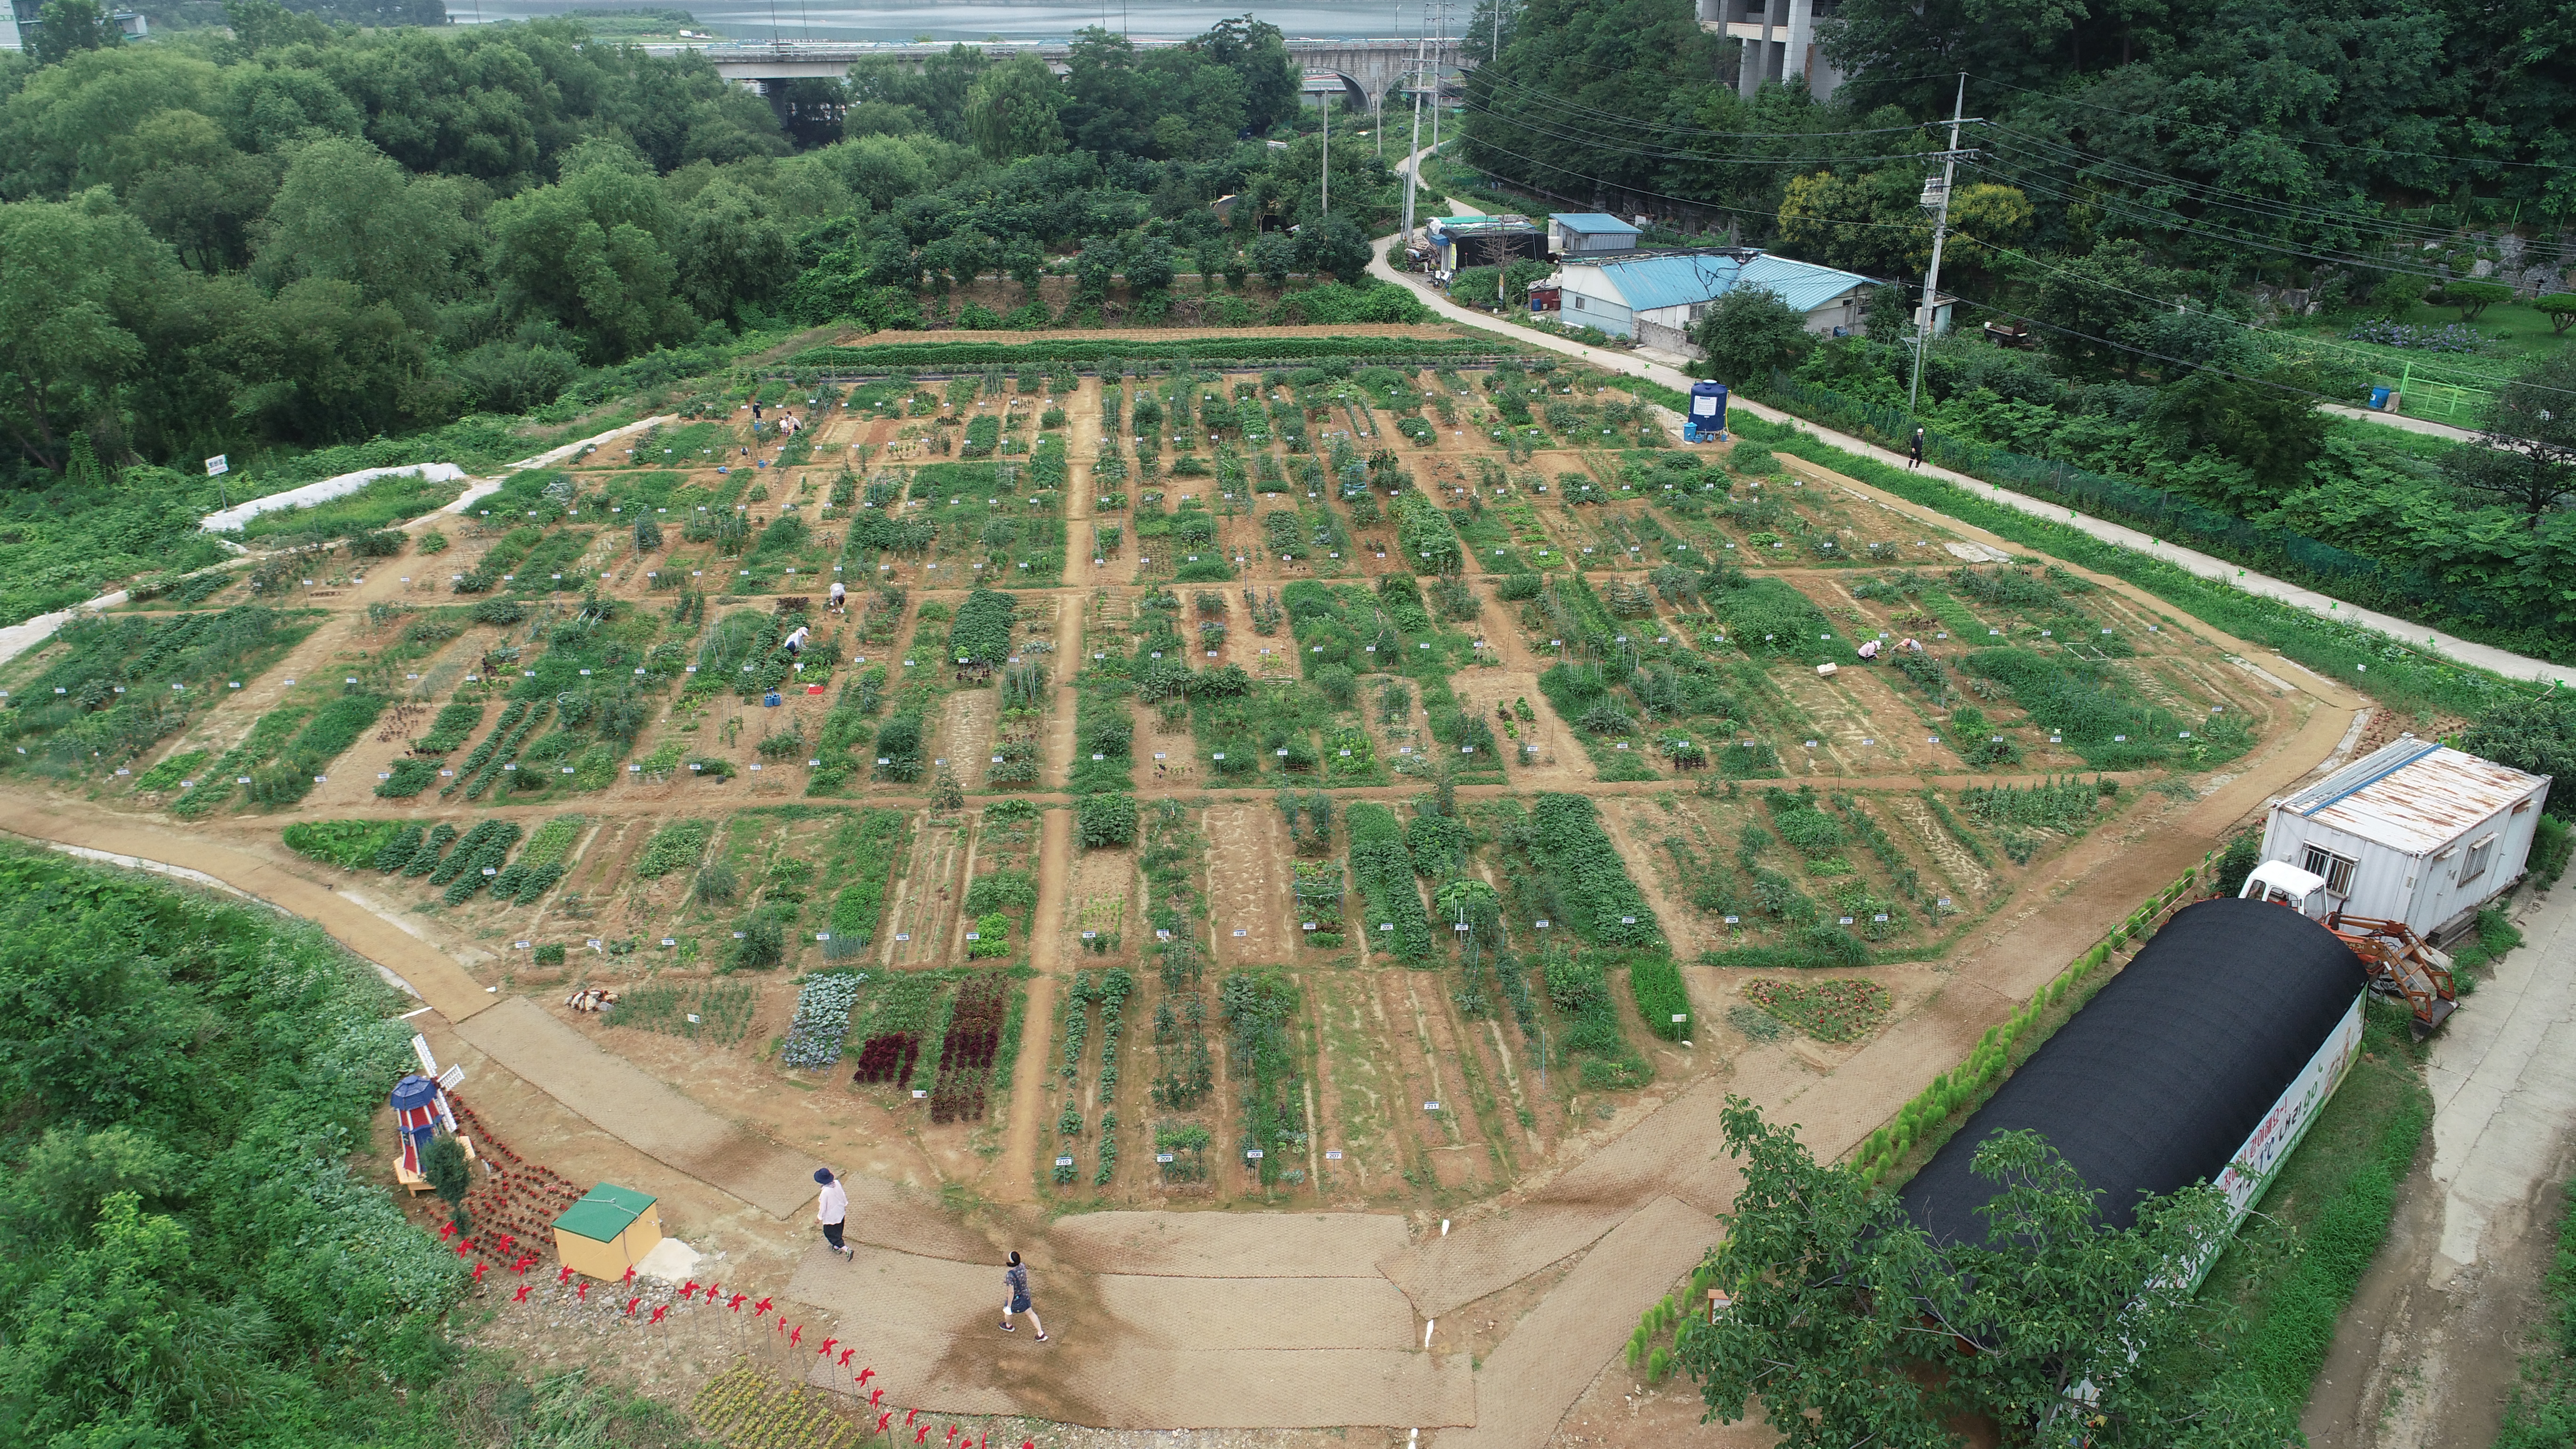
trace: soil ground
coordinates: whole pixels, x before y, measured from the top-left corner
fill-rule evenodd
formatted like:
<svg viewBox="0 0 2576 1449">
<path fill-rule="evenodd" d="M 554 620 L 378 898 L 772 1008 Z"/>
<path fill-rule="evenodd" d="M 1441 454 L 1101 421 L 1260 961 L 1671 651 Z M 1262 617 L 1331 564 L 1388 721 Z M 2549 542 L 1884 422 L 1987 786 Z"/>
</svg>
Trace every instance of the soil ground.
<svg viewBox="0 0 2576 1449">
<path fill-rule="evenodd" d="M 1812 783 L 1884 824 L 1889 859 L 1852 849 L 1809 887 L 1894 899 L 1899 865 L 1926 887 L 1898 924 L 1928 959 L 1869 970 L 1895 997 L 1890 1019 L 1855 1042 L 1757 1041 L 1724 1022 L 1755 970 L 1693 961 L 1686 970 L 1700 1025 L 1687 1045 L 1652 1037 L 1617 981 L 1622 1027 L 1654 1069 L 1644 1089 L 1585 1089 L 1569 1063 L 1530 1050 L 1506 1010 L 1474 1006 L 1459 962 L 1308 945 L 1290 887 L 1294 852 L 1273 793 L 1282 782 L 1351 802 L 1415 800 L 1431 738 L 1417 680 L 1392 712 L 1371 687 L 1340 720 L 1366 737 L 1384 772 L 1347 787 L 1265 773 L 1256 787 L 1210 789 L 1199 718 L 1134 709 L 1137 799 L 1189 833 L 1176 890 L 1147 893 L 1141 850 L 1076 852 L 1073 801 L 1075 673 L 1128 636 L 1160 581 L 1141 535 L 1098 566 L 1087 549 L 1101 493 L 1100 385 L 1061 399 L 1071 424 L 1064 583 L 1021 591 L 1054 671 L 1042 720 L 1004 721 L 996 691 L 949 678 L 935 656 L 983 554 L 951 543 L 875 571 L 908 591 L 890 603 L 863 586 L 806 660 L 819 674 L 862 659 L 926 694 L 924 756 L 960 764 L 964 808 L 928 810 L 929 780 L 864 783 L 849 797 L 803 800 L 803 764 L 756 748 L 792 718 L 815 739 L 825 702 L 798 693 L 774 712 L 718 692 L 655 714 L 635 754 L 670 744 L 733 770 L 512 790 L 469 807 L 375 797 L 415 722 L 371 732 L 286 819 L 544 821 L 579 814 L 562 886 L 527 904 L 445 904 L 418 882 L 326 867 L 279 845 L 280 813 L 246 810 L 175 824 L 129 785 L 13 786 L 0 828 L 202 871 L 312 919 L 419 990 L 441 1059 L 464 1063 L 476 1108 L 520 1152 L 572 1180 L 651 1183 L 729 1301 L 488 1282 L 468 1308 L 477 1336 L 544 1364 L 615 1360 L 675 1404 L 736 1358 L 846 1393 L 850 1375 L 807 1349 L 825 1337 L 865 1348 L 906 1409 L 1228 1432 L 1289 1449 L 1328 1423 L 1366 1444 L 1397 1428 L 1523 1449 L 1681 1427 L 1687 1391 L 1640 1389 L 1615 1355 L 1630 1326 L 1708 1247 L 1734 1177 L 1710 1152 L 1716 1111 L 1731 1091 L 1800 1122 L 1820 1155 L 1845 1152 L 2139 901 L 2193 867 L 2233 824 L 2354 746 L 2356 698 L 2101 578 L 2080 607 L 2141 641 L 2117 669 L 2138 695 L 2191 718 L 2222 709 L 2248 721 L 2251 748 L 2222 768 L 2112 772 L 2123 790 L 2087 831 L 2039 831 L 2021 860 L 1971 853 L 1922 795 L 2043 782 L 2080 764 L 1999 698 L 1986 711 L 2029 745 L 2019 766 L 1971 771 L 1918 689 L 1863 666 L 1831 679 L 1754 667 L 1743 728 L 1778 745 L 1788 779 L 1723 789 L 1560 719 L 1537 681 L 1557 656 L 1546 629 L 1476 576 L 1475 655 L 1450 681 L 1466 711 L 1536 749 L 1494 783 L 1458 787 L 1460 810 L 1488 828 L 1536 789 L 1584 792 L 1683 959 L 1765 938 L 1698 897 L 1766 812 L 1765 783 Z M 908 1091 L 782 1065 L 801 974 L 827 964 L 815 927 L 843 879 L 779 869 L 834 859 L 841 812 L 862 807 L 901 815 L 879 935 L 857 963 L 885 981 L 960 964 L 970 883 L 1011 862 L 1037 886 L 1001 963 L 1025 997 L 1011 1083 L 978 1122 L 933 1122 Z M 230 749 L 300 682 L 363 668 L 427 704 L 534 635 L 480 623 L 415 657 L 367 606 L 453 604 L 408 557 L 314 594 L 327 619 L 287 660 L 192 722 L 168 749 Z M 1307 1140 L 1264 1182 L 1240 1158 L 1251 1082 L 1227 1047 L 1215 987 L 1238 967 L 1267 970 L 1295 991 L 1284 1051 Z M 1451 398 L 1464 423 L 1400 459 L 1443 498 L 1505 517 L 1570 478 L 1618 487 L 1619 464 L 1573 433 L 1506 463 L 1486 446 L 1481 392 Z M 1633 499 L 1571 509 L 1552 494 L 1508 530 L 1511 549 L 1581 561 L 1593 591 L 1637 586 L 1645 609 L 1620 624 L 1649 639 L 1716 623 L 1644 588 L 1653 509 Z M 1992 541 L 1808 468 L 1771 486 L 1812 537 L 1931 569 Z M 717 971 L 740 910 L 708 904 L 685 871 L 641 880 L 635 867 L 667 825 L 718 820 L 714 845 L 761 901 L 795 915 L 782 972 Z M 1293 634 L 1261 635 L 1243 597 L 1344 565 L 1364 585 L 1401 569 L 1391 525 L 1351 525 L 1347 560 L 1254 558 L 1225 596 L 1223 661 L 1288 680 Z M 638 613 L 668 611 L 680 575 L 707 581 L 709 617 L 815 584 L 715 595 L 735 562 L 693 543 L 640 559 L 608 527 L 565 564 Z M 1663 549 L 1734 554 L 1803 594 L 1840 629 L 1927 631 L 1848 568 L 1755 557 L 1749 530 L 1675 515 Z M 561 1004 L 573 983 L 743 996 L 731 1039 L 619 1025 Z M 1204 998 L 1214 1086 L 1200 1107 L 1158 1104 L 1155 1012 Z M 850 413 L 820 430 L 865 473 L 930 457 L 931 423 Z M 1030 1254 L 1053 1352 L 979 1322 L 1012 1247 Z M 803 1210 L 816 1161 L 850 1179 L 863 1267 L 825 1255 Z M 751 479 L 819 515 L 829 486 L 823 462 L 750 474 L 683 470 L 722 507 Z M 1211 946 L 1213 976 L 1165 983 L 1146 949 L 1166 910 Z M 1208 1129 L 1207 1179 L 1174 1183 L 1153 1170 L 1154 1133 L 1174 1121 Z M 992 743 L 1025 726 L 1042 745 L 1034 788 L 983 789 Z M 1120 1051 L 1103 1060 L 1104 1012 L 1074 1003 L 1115 966 L 1137 977 Z M 1977 605 L 1972 622 L 2035 644 L 2054 623 Z M 1088 1013 L 1071 1096 L 1059 1088 L 1068 1011 Z M 1337 400 L 1319 425 L 1363 434 L 1374 419 Z M 436 568 L 452 574 L 500 540 L 466 537 Z M 570 944 L 565 967 L 538 967 L 521 940 Z M 1480 849 L 1473 876 L 1506 885 L 1510 863 Z M 1126 1163 L 1095 1180 L 1103 1140 L 1125 1144 Z M 697 424 L 730 448 L 750 441 L 730 422 Z M 584 467 L 583 487 L 620 484 L 622 468 Z M 1072 1183 L 1046 1170 L 1064 1147 L 1080 1159 Z M 1123 1442 L 1067 1429 L 1044 1443 Z"/>
</svg>

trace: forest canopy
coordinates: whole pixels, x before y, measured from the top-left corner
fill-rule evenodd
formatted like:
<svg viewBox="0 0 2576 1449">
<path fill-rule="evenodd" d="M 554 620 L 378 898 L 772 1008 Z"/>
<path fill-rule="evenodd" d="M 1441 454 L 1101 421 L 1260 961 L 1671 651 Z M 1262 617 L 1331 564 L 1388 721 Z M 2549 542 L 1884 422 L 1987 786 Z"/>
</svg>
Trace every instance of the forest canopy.
<svg viewBox="0 0 2576 1449">
<path fill-rule="evenodd" d="M 1078 277 L 1072 309 L 1098 309 L 1119 280 L 1142 313 L 1182 275 L 1316 274 L 1354 282 L 1393 199 L 1392 175 L 1373 157 L 1344 160 L 1324 217 L 1317 141 L 1293 138 L 1298 81 L 1278 30 L 1247 18 L 1222 21 L 1185 45 L 1144 50 L 1097 28 L 1078 38 L 1069 76 L 960 45 L 924 64 L 888 58 L 856 67 L 846 81 L 794 81 L 770 99 L 725 82 L 704 58 L 599 41 L 575 18 L 447 29 L 360 29 L 257 0 L 228 0 L 229 27 L 118 45 L 112 30 L 53 27 L 50 51 L 0 62 L 0 426 L 11 469 L 62 473 L 84 435 L 104 462 L 184 463 L 212 453 L 346 442 L 548 404 L 585 371 L 662 349 L 722 343 L 745 329 L 851 318 L 868 327 L 916 325 L 980 276 L 1017 282 L 1025 326 L 1061 319 L 1037 297 L 1047 271 Z M 1273 226 L 1296 233 L 1247 263 L 1256 236 Z M 1228 225 L 1208 203 L 1239 195 Z"/>
</svg>

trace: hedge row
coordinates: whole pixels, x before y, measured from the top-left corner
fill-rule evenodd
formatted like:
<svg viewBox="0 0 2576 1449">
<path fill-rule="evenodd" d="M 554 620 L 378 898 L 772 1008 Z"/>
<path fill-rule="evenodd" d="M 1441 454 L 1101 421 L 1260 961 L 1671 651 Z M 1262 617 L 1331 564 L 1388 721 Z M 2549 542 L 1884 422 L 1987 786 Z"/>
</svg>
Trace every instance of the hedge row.
<svg viewBox="0 0 2576 1449">
<path fill-rule="evenodd" d="M 1170 362 L 1292 365 L 1330 359 L 1426 359 L 1451 364 L 1464 360 L 1526 361 L 1491 340 L 1423 337 L 1340 336 L 1284 337 L 1249 336 L 1165 342 L 1148 339 L 1052 339 L 1022 343 L 930 342 L 820 347 L 797 353 L 776 369 L 781 372 L 864 372 L 994 365 L 1069 364 L 1086 371 L 1123 357 L 1144 368 Z"/>
</svg>

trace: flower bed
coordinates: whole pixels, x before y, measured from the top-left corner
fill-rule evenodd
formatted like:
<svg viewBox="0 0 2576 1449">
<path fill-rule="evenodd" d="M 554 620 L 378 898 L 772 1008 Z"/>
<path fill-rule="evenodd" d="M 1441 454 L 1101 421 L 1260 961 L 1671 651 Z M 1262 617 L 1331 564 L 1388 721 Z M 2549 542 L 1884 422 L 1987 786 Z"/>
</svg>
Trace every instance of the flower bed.
<svg viewBox="0 0 2576 1449">
<path fill-rule="evenodd" d="M 1825 1043 L 1844 1043 L 1865 1036 L 1885 1019 L 1893 1006 L 1890 992 L 1878 983 L 1857 979 L 1798 983 L 1762 978 L 1747 983 L 1742 994 L 1767 1013 Z"/>
</svg>

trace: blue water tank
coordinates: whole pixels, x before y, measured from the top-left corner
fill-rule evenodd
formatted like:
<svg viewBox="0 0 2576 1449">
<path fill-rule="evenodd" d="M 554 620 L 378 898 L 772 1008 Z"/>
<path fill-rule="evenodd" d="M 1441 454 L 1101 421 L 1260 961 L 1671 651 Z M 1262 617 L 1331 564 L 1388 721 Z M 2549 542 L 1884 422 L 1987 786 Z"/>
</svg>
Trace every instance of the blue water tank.
<svg viewBox="0 0 2576 1449">
<path fill-rule="evenodd" d="M 1706 433 L 1724 428 L 1729 391 L 1723 384 L 1712 381 L 1698 381 L 1692 387 L 1689 417 Z"/>
</svg>

